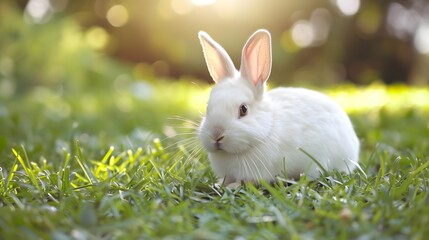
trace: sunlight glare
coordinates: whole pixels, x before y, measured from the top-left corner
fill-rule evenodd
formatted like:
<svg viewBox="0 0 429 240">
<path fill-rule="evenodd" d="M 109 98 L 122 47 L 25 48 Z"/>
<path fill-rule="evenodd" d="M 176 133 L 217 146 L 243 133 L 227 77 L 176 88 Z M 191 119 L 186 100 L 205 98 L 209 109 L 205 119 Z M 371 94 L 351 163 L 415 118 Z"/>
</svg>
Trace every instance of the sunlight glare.
<svg viewBox="0 0 429 240">
<path fill-rule="evenodd" d="M 215 0 L 192 0 L 192 3 L 197 6 L 206 6 L 214 4 L 217 1 Z"/>
<path fill-rule="evenodd" d="M 346 16 L 350 16 L 355 15 L 358 11 L 360 7 L 360 0 L 336 0 L 336 4 L 340 11 Z"/>
<path fill-rule="evenodd" d="M 174 12 L 180 15 L 184 15 L 189 13 L 191 12 L 193 7 L 190 1 L 191 0 L 172 0 L 171 3 L 171 7 Z"/>
</svg>

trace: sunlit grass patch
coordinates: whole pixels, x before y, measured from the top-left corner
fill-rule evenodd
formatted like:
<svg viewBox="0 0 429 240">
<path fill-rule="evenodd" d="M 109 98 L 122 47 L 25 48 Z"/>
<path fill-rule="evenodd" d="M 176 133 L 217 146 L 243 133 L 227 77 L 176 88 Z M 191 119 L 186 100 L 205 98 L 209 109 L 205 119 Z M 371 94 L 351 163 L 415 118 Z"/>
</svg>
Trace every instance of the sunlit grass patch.
<svg viewBox="0 0 429 240">
<path fill-rule="evenodd" d="M 417 110 L 429 112 L 429 88 L 425 87 L 414 87 L 403 85 L 394 85 L 388 86 L 381 84 L 374 84 L 364 87 L 358 87 L 351 85 L 344 85 L 328 90 L 327 93 L 340 103 L 347 111 L 352 113 L 357 112 L 379 111 L 381 108 L 393 113 L 402 111 L 405 109 L 413 108 Z"/>
<path fill-rule="evenodd" d="M 417 87 L 402 85 L 392 85 L 388 86 L 381 84 L 373 84 L 365 87 L 358 87 L 350 85 L 339 86 L 325 91 L 333 98 L 351 115 L 354 124 L 364 148 L 374 149 L 378 147 L 398 152 L 418 149 L 422 154 L 428 154 L 429 144 L 429 104 L 429 87 Z"/>
</svg>

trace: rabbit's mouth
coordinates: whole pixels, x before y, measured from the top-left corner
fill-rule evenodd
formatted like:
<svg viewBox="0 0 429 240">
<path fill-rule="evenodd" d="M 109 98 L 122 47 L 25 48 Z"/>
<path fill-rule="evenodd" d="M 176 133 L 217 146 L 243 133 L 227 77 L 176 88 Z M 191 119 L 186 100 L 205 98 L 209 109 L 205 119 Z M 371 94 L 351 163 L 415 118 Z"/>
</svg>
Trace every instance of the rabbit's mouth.
<svg viewBox="0 0 429 240">
<path fill-rule="evenodd" d="M 205 149 L 209 152 L 227 152 L 227 150 L 225 148 L 226 144 L 222 142 L 224 141 L 209 141 L 211 142 L 206 142 L 205 145 L 203 141 L 203 144 Z"/>
<path fill-rule="evenodd" d="M 219 151 L 220 150 L 224 151 L 224 149 L 222 147 L 222 143 L 218 142 L 215 142 L 214 147 L 215 145 L 215 149 Z"/>
<path fill-rule="evenodd" d="M 212 143 L 212 144 L 209 148 L 205 148 L 210 152 L 217 153 L 219 153 L 231 154 L 236 153 L 226 145 L 226 143 L 223 143 L 221 140 L 220 142 L 216 142 Z"/>
</svg>

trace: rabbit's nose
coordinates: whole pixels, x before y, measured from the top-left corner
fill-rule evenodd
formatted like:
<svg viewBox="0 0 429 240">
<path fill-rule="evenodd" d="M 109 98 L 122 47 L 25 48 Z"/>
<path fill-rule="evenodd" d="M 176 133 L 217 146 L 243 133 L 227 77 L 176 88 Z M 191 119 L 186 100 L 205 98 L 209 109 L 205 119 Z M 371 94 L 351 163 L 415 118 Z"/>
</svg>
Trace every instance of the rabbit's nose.
<svg viewBox="0 0 429 240">
<path fill-rule="evenodd" d="M 224 132 L 223 128 L 219 127 L 215 127 L 214 129 L 213 127 L 213 133 L 212 138 L 217 142 L 221 141 L 224 137 L 223 132 L 224 134 Z"/>
<path fill-rule="evenodd" d="M 215 142 L 220 142 L 224 137 L 225 136 L 221 136 L 215 140 L 217 141 Z"/>
</svg>

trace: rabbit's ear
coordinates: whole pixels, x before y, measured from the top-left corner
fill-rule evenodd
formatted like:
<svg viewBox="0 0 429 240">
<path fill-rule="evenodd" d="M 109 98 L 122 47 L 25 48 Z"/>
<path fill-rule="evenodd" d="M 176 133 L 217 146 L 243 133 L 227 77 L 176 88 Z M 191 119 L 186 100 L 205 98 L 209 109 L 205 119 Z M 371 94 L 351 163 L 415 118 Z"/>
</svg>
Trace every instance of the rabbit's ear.
<svg viewBox="0 0 429 240">
<path fill-rule="evenodd" d="M 242 51 L 241 67 L 240 69 L 241 75 L 247 79 L 251 80 L 255 87 L 259 83 L 263 84 L 268 78 L 270 74 L 271 70 L 272 61 L 271 57 L 271 37 L 269 32 L 265 30 L 261 29 L 253 34 L 249 39 L 244 47 Z"/>
<path fill-rule="evenodd" d="M 210 75 L 216 83 L 227 77 L 234 77 L 236 70 L 231 59 L 225 50 L 206 33 L 202 31 L 199 32 L 199 37 L 203 50 L 204 55 Z"/>
</svg>

